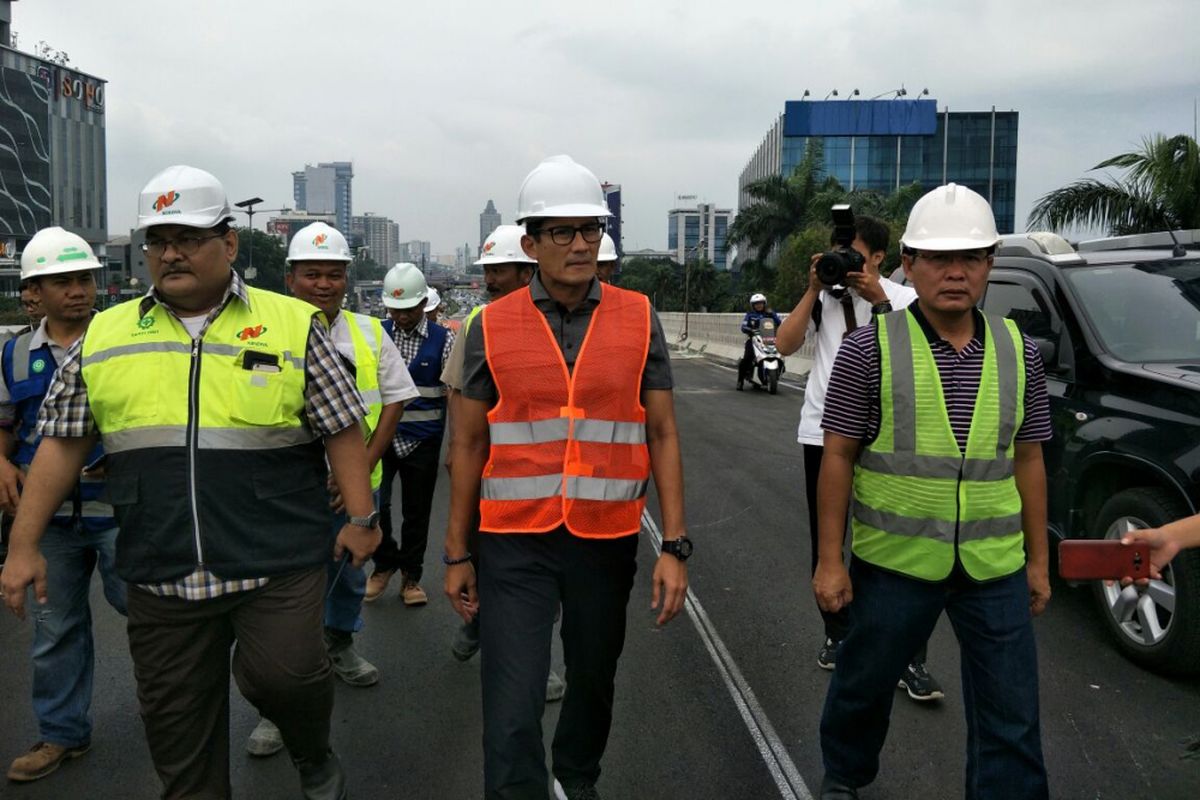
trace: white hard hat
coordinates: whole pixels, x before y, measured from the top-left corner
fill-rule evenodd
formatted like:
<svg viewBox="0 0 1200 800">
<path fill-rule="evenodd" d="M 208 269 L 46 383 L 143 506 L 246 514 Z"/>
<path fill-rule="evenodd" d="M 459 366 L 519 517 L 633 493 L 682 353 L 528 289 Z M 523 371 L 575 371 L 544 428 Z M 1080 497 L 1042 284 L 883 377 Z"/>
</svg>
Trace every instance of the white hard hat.
<svg viewBox="0 0 1200 800">
<path fill-rule="evenodd" d="M 414 263 L 403 262 L 395 264 L 386 274 L 383 281 L 382 300 L 384 307 L 399 309 L 410 309 L 424 302 L 427 294 L 427 286 L 425 277 Z"/>
<path fill-rule="evenodd" d="M 424 309 L 427 313 L 433 311 L 441 305 L 441 300 L 440 293 L 434 288 L 430 287 L 428 291 L 426 304 Z"/>
<path fill-rule="evenodd" d="M 500 225 L 488 236 L 483 245 L 480 258 L 474 262 L 475 267 L 490 264 L 513 263 L 536 264 L 536 260 L 526 255 L 521 245 L 521 238 L 526 233 L 524 225 Z"/>
<path fill-rule="evenodd" d="M 600 262 L 614 262 L 618 260 L 618 255 L 614 241 L 608 233 L 605 233 L 602 238 L 597 259 Z"/>
<path fill-rule="evenodd" d="M 904 248 L 940 251 L 968 250 L 992 247 L 1000 241 L 993 212 L 986 199 L 967 187 L 951 183 L 936 188 L 921 197 L 912 208 L 901 243 Z"/>
<path fill-rule="evenodd" d="M 99 269 L 103 266 L 95 256 L 90 246 L 83 238 L 60 227 L 55 226 L 39 230 L 22 251 L 20 261 L 21 268 L 20 275 L 21 280 L 48 275 Z"/>
<path fill-rule="evenodd" d="M 606 218 L 610 215 L 600 183 L 592 172 L 566 155 L 558 155 L 545 159 L 526 176 L 519 192 L 517 223 L 533 218 L 576 217 L 591 217 Z"/>
<path fill-rule="evenodd" d="M 759 302 L 766 303 L 767 299 L 765 295 L 761 293 L 753 293 L 750 298 L 750 304 L 752 305 Z"/>
<path fill-rule="evenodd" d="M 288 247 L 287 261 L 290 263 L 300 261 L 326 261 L 349 262 L 353 261 L 345 237 L 335 228 L 323 222 L 315 222 L 301 229 L 296 233 Z"/>
<path fill-rule="evenodd" d="M 138 210 L 138 229 L 143 230 L 155 225 L 174 224 L 200 228 L 211 228 L 222 222 L 234 219 L 223 186 L 214 176 L 207 172 L 190 166 L 176 165 L 165 169 L 153 177 L 140 192 Z"/>
</svg>

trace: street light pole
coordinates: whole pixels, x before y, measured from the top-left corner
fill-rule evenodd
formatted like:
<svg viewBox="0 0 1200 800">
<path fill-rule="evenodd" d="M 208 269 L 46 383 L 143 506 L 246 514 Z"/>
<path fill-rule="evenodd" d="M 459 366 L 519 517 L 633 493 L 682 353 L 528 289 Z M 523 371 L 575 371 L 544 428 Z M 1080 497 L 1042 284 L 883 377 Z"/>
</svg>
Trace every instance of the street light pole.
<svg viewBox="0 0 1200 800">
<path fill-rule="evenodd" d="M 690 295 L 690 260 L 685 257 L 685 298 L 684 321 L 682 339 L 687 340 L 689 333 Z M 696 255 L 705 248 L 706 243 L 706 239 L 700 239 L 697 245 L 691 249 L 693 254 Z"/>
<path fill-rule="evenodd" d="M 253 265 L 253 225 L 254 205 L 264 202 L 261 197 L 254 197 L 249 199 L 234 203 L 236 207 L 248 216 L 248 226 L 249 230 L 248 241 L 248 266 L 245 273 L 245 278 L 249 280 L 256 277 L 256 272 Z"/>
</svg>

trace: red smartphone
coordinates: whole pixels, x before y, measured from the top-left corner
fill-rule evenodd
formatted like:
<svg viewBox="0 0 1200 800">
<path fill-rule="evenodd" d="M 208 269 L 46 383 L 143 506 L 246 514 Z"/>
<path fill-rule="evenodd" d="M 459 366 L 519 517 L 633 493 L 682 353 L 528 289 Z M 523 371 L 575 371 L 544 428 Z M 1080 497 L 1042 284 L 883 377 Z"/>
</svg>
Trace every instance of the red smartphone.
<svg viewBox="0 0 1200 800">
<path fill-rule="evenodd" d="M 1064 540 L 1059 543 L 1059 576 L 1068 580 L 1096 580 L 1109 579 L 1114 580 L 1126 577 L 1137 579 L 1150 577 L 1150 546 L 1144 542 L 1135 542 L 1127 545 L 1118 540 Z"/>
</svg>

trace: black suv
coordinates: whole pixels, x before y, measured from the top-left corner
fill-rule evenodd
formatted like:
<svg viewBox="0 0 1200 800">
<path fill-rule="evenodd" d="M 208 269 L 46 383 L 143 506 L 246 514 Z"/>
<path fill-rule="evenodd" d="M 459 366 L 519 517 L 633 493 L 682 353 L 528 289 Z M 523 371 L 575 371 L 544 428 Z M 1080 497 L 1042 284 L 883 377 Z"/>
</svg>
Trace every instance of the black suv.
<svg viewBox="0 0 1200 800">
<path fill-rule="evenodd" d="M 986 310 L 1014 319 L 1023 332 L 1039 344 L 1045 364 L 1055 438 L 1044 447 L 1049 489 L 1049 527 L 1059 538 L 1117 538 L 1132 528 L 1154 527 L 1200 511 L 1200 230 L 1083 242 L 1076 249 L 1054 234 L 1023 234 L 1003 237 L 982 305 Z M 1174 674 L 1200 673 L 1200 550 L 1181 553 L 1158 581 L 1144 589 L 1109 587 L 1098 581 L 1092 588 L 1098 611 L 1124 654 L 1145 667 Z"/>
</svg>

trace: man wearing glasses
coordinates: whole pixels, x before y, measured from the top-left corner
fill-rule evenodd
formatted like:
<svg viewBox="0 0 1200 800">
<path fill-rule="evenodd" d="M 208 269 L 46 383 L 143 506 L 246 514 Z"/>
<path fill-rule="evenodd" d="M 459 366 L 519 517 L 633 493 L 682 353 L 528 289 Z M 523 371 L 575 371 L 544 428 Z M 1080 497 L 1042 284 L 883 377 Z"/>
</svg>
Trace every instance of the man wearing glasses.
<svg viewBox="0 0 1200 800">
<path fill-rule="evenodd" d="M 674 416 L 671 373 L 662 330 L 645 296 L 600 283 L 596 278 L 597 258 L 608 212 L 597 177 L 565 155 L 545 159 L 525 180 L 518 199 L 518 221 L 527 225 L 521 248 L 539 267 L 531 284 L 489 304 L 467 333 L 463 387 L 454 437 L 451 511 L 444 556 L 446 594 L 465 621 L 480 611 L 486 797 L 546 800 L 549 792 L 541 726 L 555 617 L 560 605 L 567 688 L 553 744 L 553 771 L 558 799 L 593 800 L 611 722 L 616 666 L 624 641 L 627 604 L 636 567 L 637 540 L 649 477 L 654 476 L 666 539 L 653 573 L 653 604 L 663 625 L 681 610 L 688 585 L 685 560 L 692 550 L 684 528 L 682 467 Z M 467 543 L 472 517 L 480 513 L 480 579 L 478 591 Z"/>
<path fill-rule="evenodd" d="M 819 561 L 812 584 L 820 609 L 833 614 L 849 606 L 852 624 L 838 654 L 820 726 L 825 772 L 821 800 L 846 800 L 876 777 L 896 686 L 912 653 L 927 640 L 943 610 L 951 621 L 960 645 L 968 753 L 965 796 L 974 800 L 1039 800 L 1049 796 L 1040 740 L 1037 664 L 1032 617 L 1043 613 L 1049 598 L 1045 473 L 1040 448 L 1051 432 L 1043 368 L 1037 347 L 1011 321 L 977 311 L 999 239 L 988 201 L 965 187 L 949 184 L 927 194 L 913 207 L 902 242 L 902 263 L 919 299 L 905 309 L 884 314 L 849 335 L 838 352 L 829 381 L 822 426 L 826 432 L 819 488 Z M 853 561 L 848 572 L 841 559 L 847 510 L 851 514 Z"/>
<path fill-rule="evenodd" d="M 309 800 L 340 800 L 346 796 L 344 775 L 328 744 L 334 680 L 321 631 L 327 562 L 345 553 L 359 567 L 379 541 L 360 422 L 368 412 L 313 305 L 247 286 L 231 268 L 239 243 L 224 190 L 212 174 L 178 165 L 156 175 L 141 192 L 138 215 L 153 285 L 148 295 L 97 314 L 84 336 L 66 355 L 43 403 L 38 431 L 43 437 L 22 495 L 3 583 L 8 607 L 22 617 L 26 586 L 44 603 L 47 567 L 37 548 L 41 530 L 66 493 L 98 436 L 104 443 L 109 493 L 120 528 L 116 558 L 118 574 L 128 582 L 128 633 L 143 721 L 164 798 L 229 798 L 229 665 L 244 696 L 277 725 L 301 776 L 302 795 Z M 333 540 L 329 528 L 326 458 L 350 518 Z"/>
</svg>

